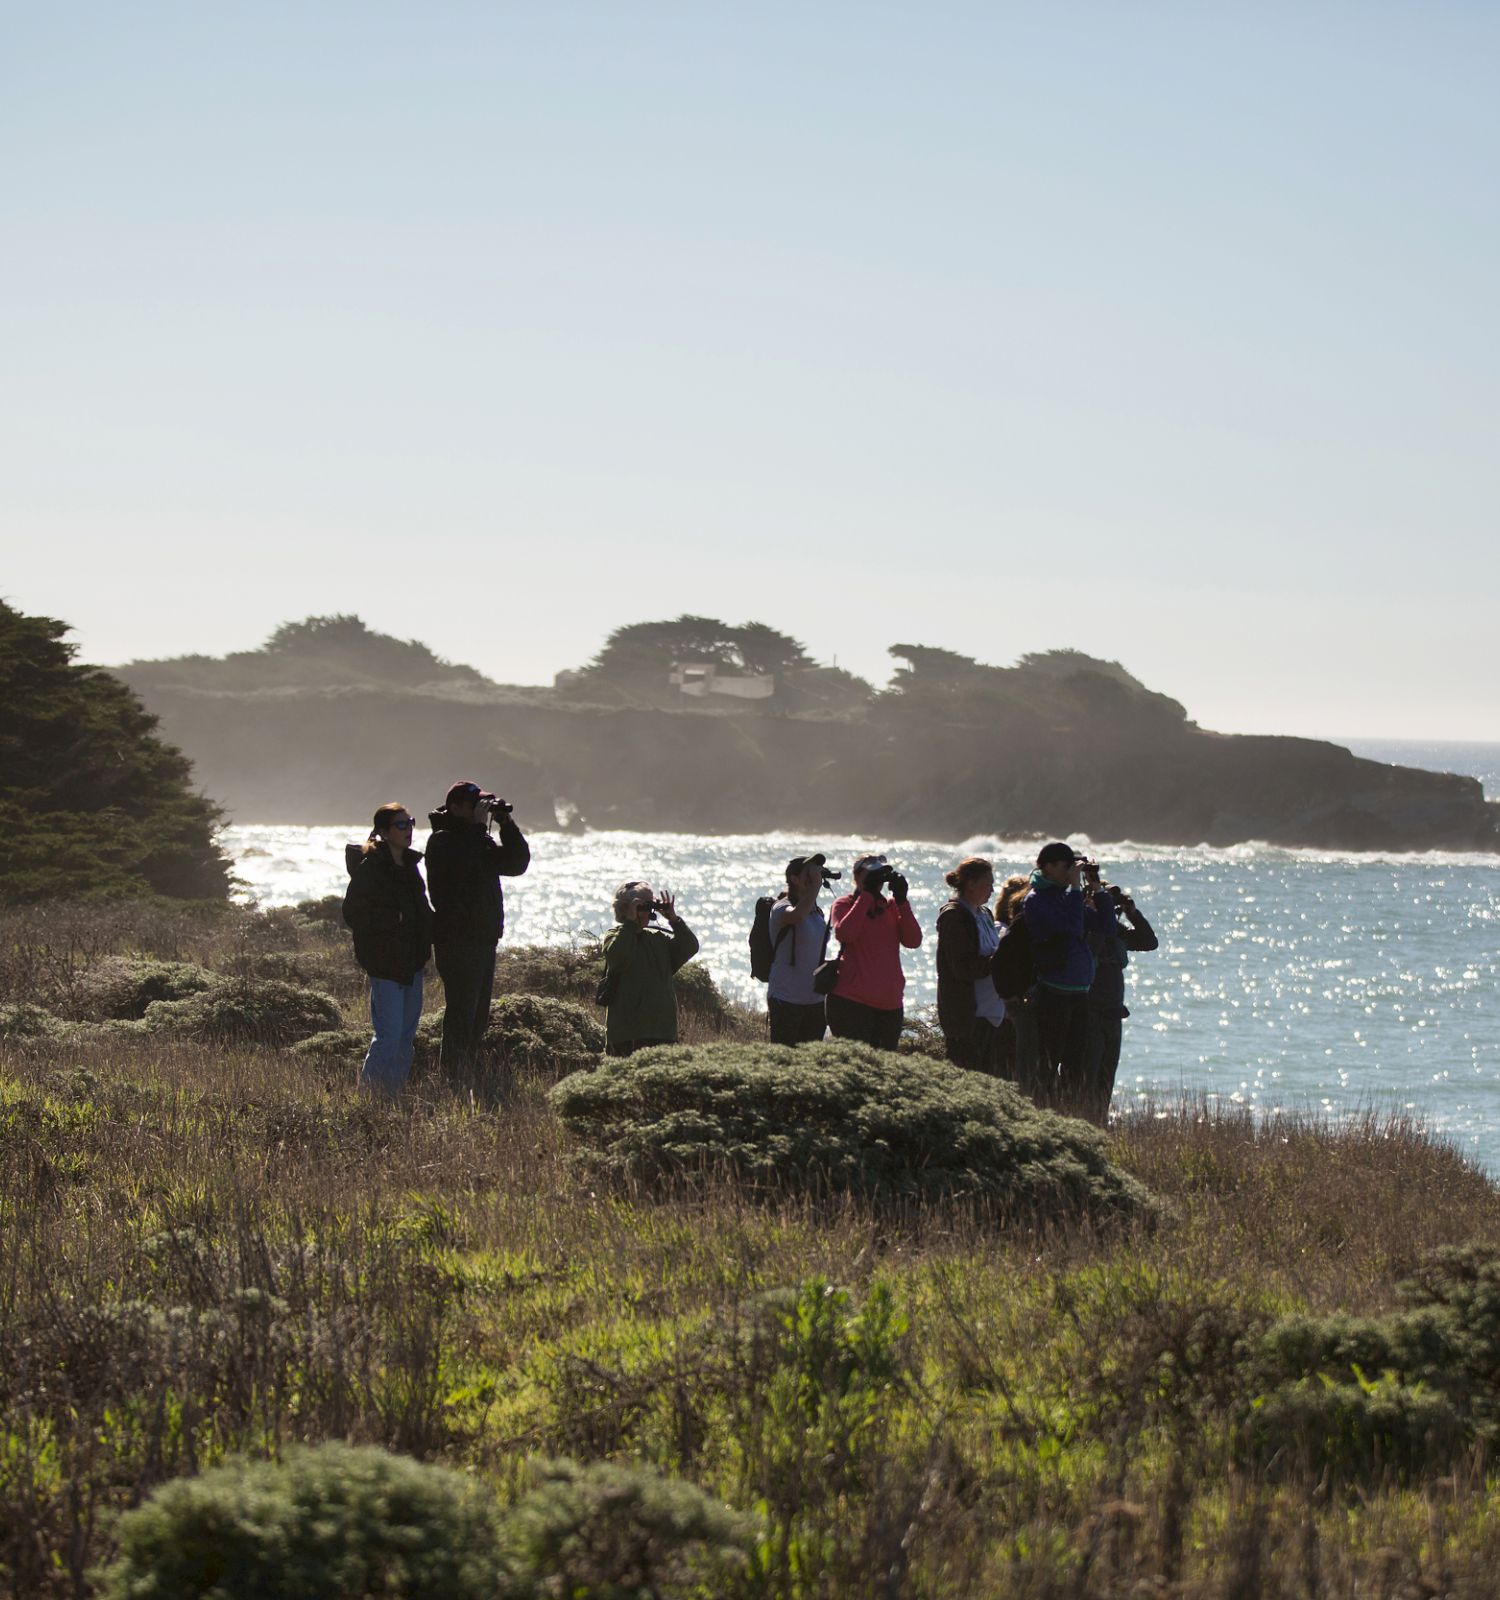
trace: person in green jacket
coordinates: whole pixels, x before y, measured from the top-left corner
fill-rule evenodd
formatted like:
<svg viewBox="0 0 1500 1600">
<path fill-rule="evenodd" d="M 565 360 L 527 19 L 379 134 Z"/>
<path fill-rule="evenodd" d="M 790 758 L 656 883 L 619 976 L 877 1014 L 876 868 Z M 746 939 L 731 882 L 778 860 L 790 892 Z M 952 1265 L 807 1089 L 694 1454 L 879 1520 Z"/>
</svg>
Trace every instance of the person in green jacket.
<svg viewBox="0 0 1500 1600">
<path fill-rule="evenodd" d="M 604 939 L 607 1010 L 607 1055 L 621 1057 L 651 1045 L 676 1043 L 678 1036 L 677 1002 L 672 977 L 699 950 L 699 941 L 676 910 L 673 896 L 664 890 L 658 898 L 649 883 L 634 880 L 621 884 L 614 895 L 614 913 L 617 924 Z M 659 911 L 670 925 L 671 932 L 652 924 L 653 913 Z"/>
</svg>

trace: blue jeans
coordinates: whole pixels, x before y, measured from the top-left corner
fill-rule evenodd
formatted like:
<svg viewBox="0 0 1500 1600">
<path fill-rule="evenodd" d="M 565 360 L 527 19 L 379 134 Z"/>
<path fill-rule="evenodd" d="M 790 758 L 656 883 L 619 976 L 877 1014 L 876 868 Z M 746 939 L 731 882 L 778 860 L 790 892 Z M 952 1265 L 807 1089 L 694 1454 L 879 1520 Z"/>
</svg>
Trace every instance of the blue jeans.
<svg viewBox="0 0 1500 1600">
<path fill-rule="evenodd" d="M 361 1087 L 394 1096 L 405 1086 L 412 1065 L 414 1035 L 422 1014 L 423 976 L 419 971 L 408 984 L 403 985 L 391 980 L 371 977 L 370 982 L 370 1007 L 374 1034 L 360 1076 Z"/>
</svg>

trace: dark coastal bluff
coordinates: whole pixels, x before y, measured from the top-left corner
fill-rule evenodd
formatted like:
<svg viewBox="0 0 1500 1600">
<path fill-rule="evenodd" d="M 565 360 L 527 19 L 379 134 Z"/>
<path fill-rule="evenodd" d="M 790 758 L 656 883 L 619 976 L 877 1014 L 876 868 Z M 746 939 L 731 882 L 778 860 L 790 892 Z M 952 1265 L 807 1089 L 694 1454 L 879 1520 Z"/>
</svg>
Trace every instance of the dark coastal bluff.
<svg viewBox="0 0 1500 1600">
<path fill-rule="evenodd" d="M 1500 850 L 1500 805 L 1486 802 L 1477 779 L 1379 764 L 1317 739 L 1215 734 L 1194 724 L 1178 701 L 1148 688 L 1117 664 L 1067 650 L 1030 656 L 1003 668 L 923 645 L 892 644 L 897 671 L 884 691 L 811 658 L 802 645 L 768 627 L 690 617 L 617 629 L 591 663 L 548 687 L 504 686 L 435 655 L 426 645 L 374 633 L 355 617 L 323 617 L 283 626 L 256 652 L 133 662 L 117 670 L 193 763 L 199 783 L 242 822 L 344 823 L 391 794 L 420 807 L 454 777 L 472 774 L 496 785 L 542 827 L 555 813 L 599 827 L 727 834 L 781 829 L 954 839 L 1082 832 L 1097 838 L 1221 846 L 1255 840 L 1286 846 L 1362 850 Z"/>
</svg>

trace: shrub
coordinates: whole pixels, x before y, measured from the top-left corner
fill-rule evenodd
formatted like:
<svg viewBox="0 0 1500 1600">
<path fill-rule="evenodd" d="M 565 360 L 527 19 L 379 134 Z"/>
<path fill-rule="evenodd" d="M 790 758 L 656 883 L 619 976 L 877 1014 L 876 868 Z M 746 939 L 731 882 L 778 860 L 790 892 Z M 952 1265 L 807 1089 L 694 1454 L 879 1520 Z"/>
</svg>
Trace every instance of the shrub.
<svg viewBox="0 0 1500 1600">
<path fill-rule="evenodd" d="M 210 990 L 219 980 L 215 974 L 195 964 L 113 955 L 102 960 L 88 970 L 75 987 L 71 1008 L 82 1018 L 90 1020 L 140 1019 L 153 1002 L 181 1000 Z"/>
<path fill-rule="evenodd" d="M 27 1043 L 64 1037 L 68 1031 L 68 1025 L 39 1006 L 28 1004 L 0 1004 L 0 1040 Z"/>
<path fill-rule="evenodd" d="M 334 1443 L 289 1451 L 284 1463 L 234 1461 L 191 1479 L 169 1482 L 119 1521 L 120 1557 L 101 1573 L 101 1594 L 111 1600 L 301 1600 L 308 1596 L 355 1600 L 374 1595 L 429 1600 L 494 1600 L 499 1572 L 496 1514 L 484 1493 L 459 1473 L 386 1453 Z"/>
<path fill-rule="evenodd" d="M 539 1466 L 536 1486 L 516 1503 L 506 1518 L 504 1540 L 519 1593 L 534 1597 L 566 1596 L 589 1600 L 645 1600 L 723 1592 L 714 1577 L 746 1566 L 754 1524 L 689 1483 L 664 1477 L 649 1469 L 604 1463 L 582 1466 L 567 1460 Z"/>
<path fill-rule="evenodd" d="M 1150 1217 L 1157 1205 L 1146 1189 L 1107 1160 L 1103 1135 L 1081 1122 L 1039 1109 L 1008 1084 L 937 1062 L 923 1062 L 840 1040 L 797 1048 L 733 1043 L 651 1049 L 568 1078 L 553 1089 L 554 1102 L 588 1162 L 606 1172 L 651 1184 L 669 1183 L 717 1168 L 766 1190 L 804 1187 L 877 1196 L 974 1196 L 1014 1211 Z"/>
<path fill-rule="evenodd" d="M 1303 1379 L 1281 1387 L 1261 1398 L 1251 1416 L 1246 1437 L 1248 1458 L 1268 1470 L 1338 1484 L 1375 1484 L 1389 1480 L 1404 1482 L 1439 1474 L 1451 1468 L 1466 1443 L 1466 1428 L 1447 1397 L 1419 1386 L 1409 1387 L 1390 1376 L 1341 1384 L 1325 1379 Z"/>
<path fill-rule="evenodd" d="M 339 1028 L 343 1019 L 337 1003 L 327 994 L 279 981 L 233 980 L 182 1000 L 156 1002 L 147 1008 L 143 1021 L 145 1030 L 222 1044 L 257 1044 L 282 1048 L 316 1033 Z"/>
<path fill-rule="evenodd" d="M 305 922 L 322 926 L 331 926 L 343 929 L 343 896 L 339 894 L 330 894 L 317 898 L 298 902 L 293 909 L 298 917 Z"/>
<path fill-rule="evenodd" d="M 492 1005 L 489 1023 L 480 1042 L 476 1067 L 480 1075 L 491 1072 L 509 1075 L 519 1071 L 554 1078 L 593 1066 L 605 1047 L 604 1029 L 594 1016 L 576 1003 L 544 996 L 515 994 L 504 996 Z M 441 1042 L 442 1012 L 424 1015 L 416 1036 L 416 1060 L 429 1064 L 437 1062 Z"/>
<path fill-rule="evenodd" d="M 328 1065 L 359 1064 L 369 1049 L 369 1033 L 338 1029 L 315 1033 L 293 1044 L 290 1048 L 290 1054 L 301 1059 Z"/>
</svg>

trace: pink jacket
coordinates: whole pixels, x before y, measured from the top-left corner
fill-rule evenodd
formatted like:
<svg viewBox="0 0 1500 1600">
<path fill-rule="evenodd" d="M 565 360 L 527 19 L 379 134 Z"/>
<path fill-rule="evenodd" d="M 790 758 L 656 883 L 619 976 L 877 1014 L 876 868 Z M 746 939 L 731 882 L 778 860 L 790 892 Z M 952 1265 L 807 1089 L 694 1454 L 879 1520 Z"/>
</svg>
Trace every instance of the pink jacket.
<svg viewBox="0 0 1500 1600">
<path fill-rule="evenodd" d="M 863 890 L 837 898 L 832 907 L 832 930 L 839 942 L 841 959 L 835 995 L 881 1010 L 894 1010 L 902 1008 L 905 983 L 899 948 L 915 949 L 922 943 L 922 931 L 910 905 L 887 900 L 882 914 L 869 916 L 876 899 Z"/>
</svg>

